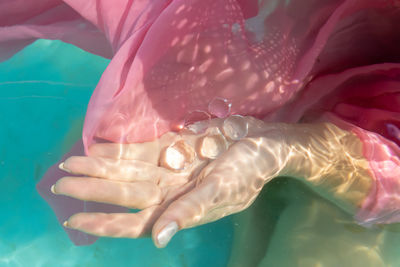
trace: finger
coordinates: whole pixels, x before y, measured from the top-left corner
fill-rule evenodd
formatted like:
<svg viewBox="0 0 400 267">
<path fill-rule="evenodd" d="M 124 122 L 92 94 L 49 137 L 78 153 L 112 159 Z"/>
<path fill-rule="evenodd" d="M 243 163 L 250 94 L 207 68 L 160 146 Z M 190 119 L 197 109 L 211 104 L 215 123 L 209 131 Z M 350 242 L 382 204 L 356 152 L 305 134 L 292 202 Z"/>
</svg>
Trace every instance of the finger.
<svg viewBox="0 0 400 267">
<path fill-rule="evenodd" d="M 142 237 L 148 234 L 150 231 L 157 214 L 158 206 L 154 206 L 136 213 L 77 213 L 70 217 L 64 224 L 65 227 L 81 231 L 90 234 L 98 236 L 103 236 L 123 238 L 135 238 Z"/>
<path fill-rule="evenodd" d="M 89 149 L 89 155 L 95 157 L 103 157 L 115 159 L 136 160 L 140 160 L 155 164 L 157 164 L 160 150 L 161 150 L 159 142 L 153 142 L 149 143 L 127 144 L 101 143 L 92 145 Z M 150 151 L 154 151 L 154 153 L 147 153 Z"/>
<path fill-rule="evenodd" d="M 153 241 L 157 247 L 165 247 L 174 234 L 181 229 L 191 227 L 221 218 L 213 215 L 214 219 L 208 216 L 209 211 L 214 207 L 216 202 L 218 202 L 219 186 L 219 180 L 214 180 L 214 182 L 203 183 L 173 202 L 169 206 L 156 222 L 152 231 Z"/>
<path fill-rule="evenodd" d="M 94 177 L 127 182 L 134 181 L 151 181 L 157 183 L 162 175 L 166 174 L 166 170 L 152 164 L 146 162 L 134 160 L 129 160 L 93 157 L 88 157 L 74 156 L 67 159 L 62 165 L 62 169 L 74 174 L 85 175 Z"/>
<path fill-rule="evenodd" d="M 127 183 L 115 181 L 111 181 L 97 178 L 79 177 L 64 177 L 58 181 L 52 188 L 52 192 L 56 194 L 60 194 L 87 201 L 92 201 L 117 205 L 132 208 L 141 209 L 161 203 L 162 198 L 162 192 L 156 184 L 149 182 L 137 182 Z"/>
<path fill-rule="evenodd" d="M 172 143 L 175 139 L 177 135 L 173 132 L 169 132 L 160 137 L 160 138 L 150 142 L 129 144 L 102 143 L 95 144 L 89 147 L 89 155 L 91 156 L 104 157 L 118 159 L 135 160 L 139 160 L 154 164 L 157 164 L 159 159 L 159 155 L 164 145 Z M 150 150 L 153 153 L 149 153 Z"/>
</svg>

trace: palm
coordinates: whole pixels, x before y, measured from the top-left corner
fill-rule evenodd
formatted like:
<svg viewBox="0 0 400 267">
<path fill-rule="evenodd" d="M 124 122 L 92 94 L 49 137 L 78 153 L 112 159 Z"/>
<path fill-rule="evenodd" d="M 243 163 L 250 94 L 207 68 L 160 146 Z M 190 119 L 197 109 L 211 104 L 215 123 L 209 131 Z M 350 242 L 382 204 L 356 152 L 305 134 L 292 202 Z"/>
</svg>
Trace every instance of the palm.
<svg viewBox="0 0 400 267">
<path fill-rule="evenodd" d="M 157 236 L 169 221 L 176 222 L 178 229 L 191 227 L 213 221 L 227 215 L 242 210 L 252 203 L 264 184 L 265 175 L 256 165 L 261 163 L 254 159 L 254 149 L 259 149 L 252 140 L 247 138 L 238 142 L 225 138 L 220 131 L 222 120 L 214 120 L 205 134 L 188 133 L 184 134 L 169 133 L 152 142 L 137 144 L 97 144 L 91 147 L 89 157 L 71 157 L 64 164 L 64 168 L 75 174 L 90 177 L 66 177 L 57 182 L 54 192 L 84 200 L 102 202 L 142 210 L 136 213 L 113 214 L 95 213 L 80 213 L 73 216 L 68 220 L 68 226 L 89 233 L 102 236 L 125 237 L 135 238 L 146 235 L 153 229 L 153 236 Z M 252 119 L 251 123 L 256 129 L 260 124 Z M 155 238 L 157 245 L 164 246 L 159 241 Z"/>
</svg>

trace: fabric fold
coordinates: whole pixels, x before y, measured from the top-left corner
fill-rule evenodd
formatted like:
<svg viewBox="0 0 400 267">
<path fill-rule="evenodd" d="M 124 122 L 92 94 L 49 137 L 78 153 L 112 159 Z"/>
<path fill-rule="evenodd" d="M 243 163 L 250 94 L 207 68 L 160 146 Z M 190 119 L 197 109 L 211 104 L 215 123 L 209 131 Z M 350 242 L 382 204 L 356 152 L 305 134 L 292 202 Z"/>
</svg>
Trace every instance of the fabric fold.
<svg viewBox="0 0 400 267">
<path fill-rule="evenodd" d="M 398 105 L 400 90 L 399 86 L 400 36 L 397 29 L 400 22 L 400 11 L 395 2 L 383 0 L 293 0 L 289 1 L 223 0 L 97 0 L 83 1 L 71 0 L 59 1 L 55 0 L 25 1 L 0 0 L 0 60 L 4 60 L 38 38 L 56 39 L 76 45 L 84 50 L 112 59 L 90 99 L 83 131 L 83 145 L 86 150 L 94 142 L 102 141 L 124 143 L 149 141 L 168 131 L 177 129 L 189 122 L 199 113 L 219 116 L 212 104 L 220 100 L 230 105 L 225 115 L 238 114 L 255 116 L 269 122 L 293 122 L 318 120 L 322 114 L 332 113 L 357 133 L 365 146 L 365 156 L 369 161 L 377 184 L 357 217 L 360 222 L 388 223 L 400 220 L 397 197 L 400 193 L 398 189 L 399 147 L 398 135 L 400 126 Z M 61 221 L 73 212 L 95 210 L 73 200 L 49 195 L 49 185 L 63 175 L 52 168 L 37 187 L 42 195 L 52 206 Z M 91 236 L 69 233 L 76 244 L 87 244 L 95 241 Z"/>
</svg>

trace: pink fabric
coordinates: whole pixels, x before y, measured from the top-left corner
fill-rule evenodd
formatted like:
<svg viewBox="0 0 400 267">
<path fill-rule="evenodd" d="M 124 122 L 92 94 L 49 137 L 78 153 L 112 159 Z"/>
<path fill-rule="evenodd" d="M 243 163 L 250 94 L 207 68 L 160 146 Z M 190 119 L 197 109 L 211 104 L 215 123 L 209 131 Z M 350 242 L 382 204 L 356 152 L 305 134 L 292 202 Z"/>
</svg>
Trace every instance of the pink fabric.
<svg viewBox="0 0 400 267">
<path fill-rule="evenodd" d="M 25 46 L 40 38 L 46 39 L 59 40 L 76 45 L 89 52 L 101 55 L 105 57 L 111 57 L 112 55 L 110 46 L 102 33 L 90 23 L 84 19 L 70 7 L 61 1 L 55 0 L 37 0 L 33 1 L 21 0 L 0 0 L 0 61 L 8 58 Z"/>
<path fill-rule="evenodd" d="M 384 217 L 400 209 L 397 201 L 399 178 L 396 172 L 388 173 L 386 166 L 392 166 L 396 171 L 399 165 L 398 142 L 399 112 L 397 103 L 399 98 L 398 73 L 400 58 L 398 26 L 400 22 L 399 2 L 391 0 L 293 0 L 289 1 L 261 0 L 97 0 L 35 1 L 35 6 L 26 0 L 0 0 L 0 58 L 5 59 L 36 38 L 58 39 L 75 44 L 91 52 L 112 58 L 90 101 L 84 126 L 83 139 L 85 147 L 98 140 L 117 142 L 137 142 L 149 140 L 184 123 L 195 112 L 211 112 L 214 99 L 227 99 L 232 105 L 229 113 L 252 115 L 270 121 L 296 122 L 302 119 L 317 119 L 323 112 L 332 112 L 350 124 L 364 142 L 366 155 L 370 162 L 376 185 L 358 218 L 364 221 L 391 222 L 399 220 L 398 216 Z M 49 190 L 49 183 L 41 182 L 39 189 L 42 193 Z M 72 237 L 75 242 L 88 243 L 94 240 L 81 241 L 81 237 Z M 76 203 L 64 201 L 62 206 L 75 207 Z M 59 216 L 62 207 L 54 206 Z M 52 204 L 55 200 L 43 195 Z"/>
<path fill-rule="evenodd" d="M 350 69 L 338 74 L 324 76 L 309 85 L 307 93 L 311 93 L 325 83 L 326 92 L 331 92 L 321 97 L 316 97 L 311 104 L 303 103 L 312 107 L 301 107 L 307 110 L 303 115 L 303 119 L 311 121 L 318 119 L 322 116 L 342 128 L 352 132 L 359 136 L 364 145 L 364 156 L 369 162 L 374 183 L 368 198 L 364 201 L 363 206 L 356 216 L 360 224 L 367 225 L 400 222 L 400 100 L 400 64 L 392 64 L 386 63 Z M 306 102 L 307 94 L 301 98 Z M 300 99 L 296 106 L 300 105 Z"/>
<path fill-rule="evenodd" d="M 347 128 L 357 134 L 364 143 L 364 156 L 368 159 L 374 175 L 373 177 L 375 182 L 368 197 L 364 202 L 362 209 L 356 214 L 355 218 L 360 224 L 368 226 L 375 224 L 384 224 L 400 222 L 400 151 L 399 146 L 394 143 L 388 142 L 380 135 L 373 132 L 363 130 L 348 123 Z"/>
</svg>

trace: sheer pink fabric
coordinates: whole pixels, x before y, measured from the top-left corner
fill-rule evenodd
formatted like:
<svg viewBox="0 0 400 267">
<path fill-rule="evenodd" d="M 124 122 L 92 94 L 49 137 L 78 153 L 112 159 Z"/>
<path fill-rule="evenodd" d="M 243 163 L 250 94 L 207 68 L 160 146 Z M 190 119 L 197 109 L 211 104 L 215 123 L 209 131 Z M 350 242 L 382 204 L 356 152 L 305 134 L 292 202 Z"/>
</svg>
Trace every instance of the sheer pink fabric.
<svg viewBox="0 0 400 267">
<path fill-rule="evenodd" d="M 354 68 L 332 75 L 327 75 L 316 80 L 309 85 L 308 94 L 304 94 L 290 109 L 306 110 L 301 119 L 310 121 L 317 120 L 328 120 L 342 128 L 353 132 L 363 141 L 364 147 L 363 152 L 365 157 L 369 162 L 374 183 L 368 198 L 364 202 L 362 208 L 355 217 L 359 223 L 368 226 L 374 224 L 382 224 L 400 222 L 400 106 L 400 64 L 385 63 Z M 323 85 L 328 94 L 317 98 L 317 93 L 313 94 L 315 98 L 309 97 L 313 90 L 317 91 Z M 297 115 L 293 113 L 291 120 L 296 120 Z M 312 99 L 314 103 L 305 103 Z M 301 101 L 305 101 L 301 108 Z"/>
<path fill-rule="evenodd" d="M 76 45 L 89 52 L 101 55 L 105 57 L 112 57 L 112 52 L 110 46 L 103 34 L 89 22 L 84 19 L 69 6 L 58 0 L 37 0 L 33 1 L 21 0 L 0 0 L 0 61 L 6 59 L 27 45 L 40 38 L 48 39 L 59 40 Z"/>
<path fill-rule="evenodd" d="M 210 106 L 215 99 L 225 99 L 231 103 L 230 114 L 252 115 L 270 121 L 296 122 L 302 120 L 318 120 L 323 113 L 335 114 L 336 122 L 357 133 L 365 145 L 365 156 L 369 160 L 376 184 L 357 219 L 361 222 L 385 223 L 399 221 L 400 173 L 399 169 L 400 117 L 399 102 L 400 36 L 397 28 L 400 23 L 399 2 L 391 0 L 184 0 L 97 0 L 35 1 L 35 5 L 25 0 L 0 0 L 0 58 L 5 59 L 37 38 L 59 39 L 77 45 L 90 52 L 113 58 L 97 86 L 89 105 L 84 126 L 83 139 L 85 148 L 98 139 L 124 143 L 150 140 L 169 130 L 174 130 L 200 111 L 215 114 Z M 53 206 L 58 216 L 67 217 L 82 207 L 69 200 Z M 51 203 L 55 203 L 55 196 L 48 196 L 51 173 L 38 186 L 40 193 Z M 71 235 L 72 240 L 80 244 L 89 243 L 94 240 Z"/>
</svg>

